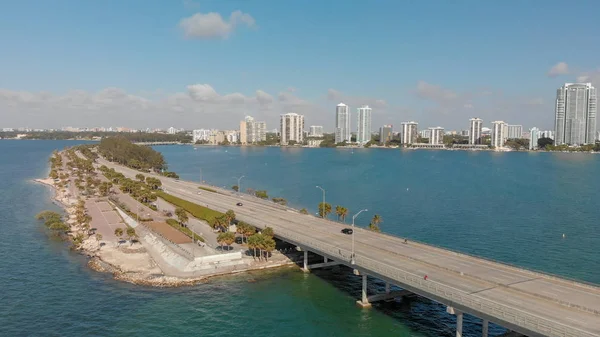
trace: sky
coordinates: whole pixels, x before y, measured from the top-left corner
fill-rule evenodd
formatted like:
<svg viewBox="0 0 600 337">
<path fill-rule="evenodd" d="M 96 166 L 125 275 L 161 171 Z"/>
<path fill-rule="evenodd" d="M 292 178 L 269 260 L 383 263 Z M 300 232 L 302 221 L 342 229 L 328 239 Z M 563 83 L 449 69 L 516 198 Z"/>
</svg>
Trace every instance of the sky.
<svg viewBox="0 0 600 337">
<path fill-rule="evenodd" d="M 81 127 L 180 128 L 191 129 L 206 128 L 235 129 L 246 114 L 266 122 L 268 130 L 278 128 L 280 114 L 294 112 L 305 115 L 305 125 L 323 125 L 326 131 L 333 131 L 336 104 L 343 102 L 349 105 L 355 119 L 356 109 L 365 103 L 372 108 L 373 129 L 388 123 L 399 129 L 402 121 L 417 120 L 420 129 L 439 125 L 449 130 L 468 129 L 468 118 L 481 117 L 488 128 L 494 120 L 544 129 L 553 129 L 555 90 L 566 82 L 588 81 L 600 86 L 600 27 L 597 23 L 600 1 L 586 0 L 568 2 L 549 0 L 516 1 L 444 0 L 299 1 L 285 0 L 116 0 L 94 1 L 66 0 L 0 0 L 0 127 L 56 128 L 66 126 Z"/>
</svg>

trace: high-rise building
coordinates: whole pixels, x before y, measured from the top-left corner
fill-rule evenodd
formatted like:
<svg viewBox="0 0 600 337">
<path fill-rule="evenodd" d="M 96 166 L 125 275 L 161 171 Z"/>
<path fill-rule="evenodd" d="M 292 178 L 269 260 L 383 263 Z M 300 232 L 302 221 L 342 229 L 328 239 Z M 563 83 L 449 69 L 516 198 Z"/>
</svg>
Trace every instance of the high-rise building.
<svg viewBox="0 0 600 337">
<path fill-rule="evenodd" d="M 430 131 L 429 144 L 436 145 L 438 145 L 443 144 L 444 128 L 440 127 L 430 127 L 429 129 Z"/>
<path fill-rule="evenodd" d="M 461 130 L 460 133 L 460 135 L 464 137 L 468 137 L 470 133 L 469 134 L 469 130 Z"/>
<path fill-rule="evenodd" d="M 371 117 L 372 109 L 367 105 L 363 105 L 362 107 L 357 109 L 357 131 L 356 142 L 360 144 L 365 144 L 371 140 Z"/>
<path fill-rule="evenodd" d="M 242 145 L 250 144 L 254 144 L 266 140 L 266 122 L 256 122 L 252 116 L 246 116 L 244 121 L 240 122 L 239 140 Z"/>
<path fill-rule="evenodd" d="M 393 138 L 393 126 L 391 125 L 383 125 L 380 129 L 379 136 L 380 134 L 380 145 L 384 145 L 390 142 Z"/>
<path fill-rule="evenodd" d="M 491 146 L 496 148 L 500 148 L 504 147 L 505 142 L 506 138 L 506 123 L 502 121 L 494 121 L 492 123 Z"/>
<path fill-rule="evenodd" d="M 197 129 L 192 131 L 193 138 L 193 142 L 195 143 L 199 141 L 208 141 L 211 133 L 211 130 L 205 129 Z"/>
<path fill-rule="evenodd" d="M 429 129 L 426 129 L 419 131 L 418 134 L 420 138 L 429 139 L 431 136 L 431 130 Z"/>
<path fill-rule="evenodd" d="M 401 123 L 402 127 L 402 132 L 401 136 L 402 144 L 407 145 L 412 144 L 417 142 L 418 129 L 418 123 L 416 122 L 410 121 L 412 122 L 403 122 Z"/>
<path fill-rule="evenodd" d="M 565 85 L 558 89 L 557 93 L 555 111 L 555 132 L 554 145 L 574 145 L 595 144 L 597 102 L 596 89 L 591 83 L 565 83 Z"/>
<path fill-rule="evenodd" d="M 529 142 L 529 150 L 533 150 L 538 148 L 538 141 L 540 133 L 540 131 L 538 128 L 534 127 L 530 129 Z"/>
<path fill-rule="evenodd" d="M 298 143 L 302 143 L 304 138 L 304 116 L 296 113 L 288 113 L 280 116 L 280 145 L 288 145 L 292 141 Z"/>
<path fill-rule="evenodd" d="M 350 114 L 348 106 L 343 103 L 339 103 L 336 108 L 335 138 L 335 143 L 349 142 L 351 141 L 350 122 Z"/>
<path fill-rule="evenodd" d="M 321 126 L 310 126 L 309 129 L 309 137 L 322 137 L 323 135 L 323 127 Z"/>
<path fill-rule="evenodd" d="M 481 144 L 482 130 L 483 121 L 479 118 L 471 118 L 470 120 L 469 137 L 469 144 L 473 145 L 477 144 Z"/>
<path fill-rule="evenodd" d="M 178 130 L 173 127 L 169 127 L 167 131 L 168 134 L 175 134 L 177 131 Z"/>
<path fill-rule="evenodd" d="M 507 138 L 510 139 L 518 139 L 522 138 L 523 130 L 522 125 L 507 125 Z"/>
<path fill-rule="evenodd" d="M 555 139 L 554 135 L 555 135 L 554 131 L 548 130 L 543 130 L 545 131 L 540 131 L 540 138 L 549 138 L 554 140 Z"/>
</svg>

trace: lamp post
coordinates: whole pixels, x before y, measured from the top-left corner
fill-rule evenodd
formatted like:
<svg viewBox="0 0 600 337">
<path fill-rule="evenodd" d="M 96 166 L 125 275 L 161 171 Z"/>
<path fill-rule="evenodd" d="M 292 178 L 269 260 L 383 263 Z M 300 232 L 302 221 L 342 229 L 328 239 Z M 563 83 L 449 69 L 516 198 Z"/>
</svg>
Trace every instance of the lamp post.
<svg viewBox="0 0 600 337">
<path fill-rule="evenodd" d="M 200 168 L 200 184 L 203 184 L 203 180 L 202 177 L 203 179 L 202 174 L 203 176 L 202 172 L 202 168 Z"/>
<path fill-rule="evenodd" d="M 244 175 L 240 176 L 239 178 L 235 178 L 235 177 L 233 178 L 237 179 L 238 183 L 238 192 L 237 190 L 238 194 L 239 194 L 241 190 L 241 179 L 245 177 Z"/>
<path fill-rule="evenodd" d="M 315 187 L 318 188 L 322 190 L 323 196 L 323 200 L 322 204 L 323 210 L 322 209 L 321 214 L 322 218 L 325 218 L 325 191 L 322 187 L 318 186 Z"/>
<path fill-rule="evenodd" d="M 355 229 L 354 230 L 355 224 L 355 219 L 358 215 L 364 211 L 368 211 L 368 209 L 364 209 L 353 215 L 352 220 L 352 240 L 351 259 L 351 264 L 353 264 L 355 263 L 354 256 L 355 255 L 354 251 L 355 241 L 354 237 Z"/>
</svg>

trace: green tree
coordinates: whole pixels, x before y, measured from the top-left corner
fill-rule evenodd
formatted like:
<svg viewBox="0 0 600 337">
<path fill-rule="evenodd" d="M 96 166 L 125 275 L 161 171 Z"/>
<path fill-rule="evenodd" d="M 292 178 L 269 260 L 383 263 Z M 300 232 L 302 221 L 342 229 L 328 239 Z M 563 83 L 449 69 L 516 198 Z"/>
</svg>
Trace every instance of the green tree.
<svg viewBox="0 0 600 337">
<path fill-rule="evenodd" d="M 380 232 L 379 224 L 382 222 L 383 222 L 381 216 L 377 214 L 375 214 L 372 219 L 368 227 L 369 229 L 370 230 L 376 232 Z"/>
<path fill-rule="evenodd" d="M 272 237 L 274 236 L 274 232 L 272 228 L 270 227 L 265 227 L 261 232 L 261 233 L 263 236 Z"/>
<path fill-rule="evenodd" d="M 340 211 L 340 216 L 343 222 L 345 222 L 345 219 L 348 213 L 348 209 L 346 207 L 342 207 L 342 209 Z"/>
<path fill-rule="evenodd" d="M 235 212 L 232 210 L 228 210 L 225 214 L 225 219 L 226 217 L 228 227 L 231 226 L 232 220 L 233 222 L 236 218 Z"/>
<path fill-rule="evenodd" d="M 340 221 L 343 207 L 338 205 L 338 206 L 335 207 L 335 212 L 338 218 L 338 221 Z"/>
<path fill-rule="evenodd" d="M 250 224 L 244 223 L 246 222 L 239 221 L 237 225 L 236 226 L 236 233 L 242 235 L 242 243 L 244 243 L 245 239 L 245 234 L 249 225 Z"/>
<path fill-rule="evenodd" d="M 254 234 L 250 236 L 249 236 L 247 241 L 248 247 L 248 248 L 253 250 L 253 258 L 255 259 L 257 255 L 257 249 L 260 249 L 262 242 L 264 239 L 262 235 L 260 234 Z"/>
<path fill-rule="evenodd" d="M 220 233 L 217 237 L 217 241 L 221 246 L 221 250 L 223 250 L 223 245 L 230 247 L 230 246 L 234 241 L 235 243 L 235 234 L 232 232 L 222 232 L 224 233 Z"/>
<path fill-rule="evenodd" d="M 134 228 L 130 227 L 129 226 L 126 230 L 126 233 L 130 241 L 130 245 L 134 244 L 133 243 L 133 239 L 137 237 L 137 234 Z"/>
<path fill-rule="evenodd" d="M 267 192 L 268 191 L 262 190 L 258 190 L 256 191 L 255 192 L 255 196 L 262 199 L 267 199 L 269 198 Z"/>
<path fill-rule="evenodd" d="M 120 241 L 123 235 L 123 233 L 124 233 L 122 228 L 116 228 L 114 232 L 115 235 L 118 239 Z M 120 243 L 119 244 L 120 246 Z"/>
<path fill-rule="evenodd" d="M 268 262 L 268 258 L 271 253 L 276 247 L 276 243 L 273 237 L 267 236 L 265 238 L 264 236 L 260 246 L 261 248 L 265 253 L 265 258 Z"/>
<path fill-rule="evenodd" d="M 299 212 L 302 214 L 308 214 L 308 210 L 307 212 L 306 208 L 302 208 Z"/>
<path fill-rule="evenodd" d="M 272 201 L 281 205 L 286 206 L 287 204 L 287 200 L 283 198 L 277 197 L 273 198 L 272 197 Z"/>
<path fill-rule="evenodd" d="M 237 185 L 233 185 L 232 188 L 234 191 L 239 192 L 239 186 Z"/>
<path fill-rule="evenodd" d="M 181 225 L 186 224 L 189 219 L 187 212 L 181 207 L 177 207 L 175 210 L 175 214 L 180 224 Z"/>
<path fill-rule="evenodd" d="M 248 242 L 248 238 L 256 233 L 256 231 L 255 227 L 251 226 L 252 225 L 247 225 L 245 229 L 244 233 L 246 237 L 246 243 Z"/>
<path fill-rule="evenodd" d="M 325 203 L 321 202 L 318 207 L 319 209 L 319 214 L 322 218 L 326 218 L 331 212 L 332 211 L 332 207 L 329 203 Z"/>
<path fill-rule="evenodd" d="M 547 147 L 548 146 L 552 146 L 554 142 L 551 138 L 539 138 L 538 141 L 538 148 L 543 149 Z"/>
</svg>

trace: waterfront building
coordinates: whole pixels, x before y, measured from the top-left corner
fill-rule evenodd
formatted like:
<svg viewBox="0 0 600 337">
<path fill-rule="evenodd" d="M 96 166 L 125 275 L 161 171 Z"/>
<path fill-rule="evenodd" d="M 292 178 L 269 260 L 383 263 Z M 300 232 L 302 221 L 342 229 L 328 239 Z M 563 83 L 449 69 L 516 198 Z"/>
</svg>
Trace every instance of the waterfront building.
<svg viewBox="0 0 600 337">
<path fill-rule="evenodd" d="M 491 146 L 495 148 L 503 148 L 506 140 L 506 123 L 502 121 L 495 121 L 491 123 L 493 124 L 492 125 Z"/>
<path fill-rule="evenodd" d="M 288 145 L 292 141 L 298 143 L 302 143 L 304 138 L 304 116 L 296 113 L 288 113 L 280 116 L 280 145 Z"/>
<path fill-rule="evenodd" d="M 170 134 L 174 134 L 178 131 L 173 127 L 169 127 L 167 133 Z M 122 132 L 119 130 L 123 128 L 121 128 L 116 129 L 120 132 Z"/>
<path fill-rule="evenodd" d="M 255 144 L 262 141 L 266 141 L 266 122 L 259 122 L 255 121 L 253 117 L 247 115 L 244 120 L 240 122 L 239 138 L 239 142 L 243 145 L 251 144 Z"/>
<path fill-rule="evenodd" d="M 534 127 L 530 129 L 529 142 L 529 150 L 534 150 L 538 148 L 538 142 L 540 131 L 538 128 Z"/>
<path fill-rule="evenodd" d="M 549 138 L 554 140 L 554 131 L 549 130 L 545 130 L 540 132 L 540 138 Z"/>
<path fill-rule="evenodd" d="M 518 139 L 522 138 L 523 130 L 522 125 L 507 125 L 507 138 L 510 139 Z"/>
<path fill-rule="evenodd" d="M 401 124 L 402 128 L 401 137 L 401 144 L 406 145 L 413 144 L 417 142 L 418 129 L 418 123 L 413 121 L 409 121 L 411 122 L 402 122 Z"/>
<path fill-rule="evenodd" d="M 308 136 L 311 137 L 322 137 L 323 135 L 323 127 L 321 126 L 310 126 L 309 128 L 309 132 Z"/>
<path fill-rule="evenodd" d="M 237 130 L 225 130 L 224 133 L 224 138 L 231 144 L 237 144 L 239 140 L 239 131 Z"/>
<path fill-rule="evenodd" d="M 429 139 L 431 135 L 431 130 L 429 129 L 425 129 L 418 132 L 420 138 L 424 138 Z"/>
<path fill-rule="evenodd" d="M 430 127 L 429 129 L 430 131 L 429 144 L 434 145 L 443 145 L 444 128 L 440 127 Z"/>
<path fill-rule="evenodd" d="M 211 130 L 205 129 L 197 129 L 192 131 L 193 141 L 195 143 L 199 141 L 209 141 L 210 133 L 211 135 Z"/>
<path fill-rule="evenodd" d="M 594 144 L 596 133 L 596 119 L 597 105 L 596 88 L 590 83 L 564 83 L 566 84 L 557 90 L 555 110 L 555 132 L 554 145 L 575 145 Z"/>
<path fill-rule="evenodd" d="M 391 125 L 383 125 L 380 129 L 379 135 L 380 137 L 380 145 L 384 145 L 390 142 L 393 138 L 393 126 Z"/>
<path fill-rule="evenodd" d="M 350 114 L 348 106 L 343 103 L 339 103 L 336 108 L 335 138 L 335 143 L 349 142 L 351 141 L 350 120 Z"/>
<path fill-rule="evenodd" d="M 469 136 L 469 144 L 473 145 L 477 144 L 481 144 L 482 130 L 483 121 L 479 118 L 471 118 L 470 121 L 470 127 L 468 132 Z"/>
<path fill-rule="evenodd" d="M 356 142 L 360 144 L 365 144 L 371 140 L 371 121 L 372 109 L 368 105 L 364 105 L 357 109 L 357 131 Z"/>
<path fill-rule="evenodd" d="M 307 139 L 308 147 L 320 147 L 320 145 L 323 141 L 323 139 Z"/>
</svg>

